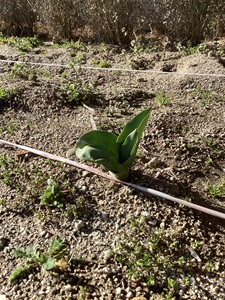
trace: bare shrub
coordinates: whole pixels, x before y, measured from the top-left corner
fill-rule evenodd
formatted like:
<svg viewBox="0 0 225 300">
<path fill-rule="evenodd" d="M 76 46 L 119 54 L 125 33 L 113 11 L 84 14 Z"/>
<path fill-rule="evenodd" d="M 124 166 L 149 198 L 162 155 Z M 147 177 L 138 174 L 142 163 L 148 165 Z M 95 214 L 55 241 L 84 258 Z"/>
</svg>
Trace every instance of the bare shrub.
<svg viewBox="0 0 225 300">
<path fill-rule="evenodd" d="M 34 26 L 36 19 L 35 13 L 33 9 L 34 0 L 18 0 L 14 1 L 10 0 L 1 0 L 0 19 L 0 31 L 7 35 L 15 35 L 19 36 L 24 35 L 34 35 Z"/>
<path fill-rule="evenodd" d="M 42 24 L 48 32 L 50 36 L 51 36 L 57 40 L 64 39 L 72 39 L 73 35 L 75 29 L 83 25 L 83 21 L 81 17 L 83 5 L 85 1 L 79 0 L 37 0 L 37 7 L 40 18 Z"/>
<path fill-rule="evenodd" d="M 165 34 L 169 37 L 171 41 L 176 42 L 178 41 L 185 44 L 189 41 L 191 41 L 193 45 L 199 43 L 207 36 L 212 36 L 214 31 L 215 21 L 216 18 L 218 22 L 219 11 L 222 6 L 219 2 L 225 2 L 222 0 L 185 0 L 181 1 L 175 0 L 152 0 L 151 6 L 152 10 L 152 18 L 151 23 L 153 28 L 160 29 L 161 32 Z"/>
<path fill-rule="evenodd" d="M 130 42 L 134 37 L 135 30 L 140 27 L 143 20 L 142 16 L 143 14 L 143 0 L 88 0 L 89 24 L 93 31 L 97 33 L 100 40 L 105 42 L 117 44 L 125 44 Z"/>
<path fill-rule="evenodd" d="M 212 26 L 213 37 L 218 37 L 225 36 L 225 9 L 224 0 L 215 0 L 215 1 L 213 9 L 214 13 L 214 17 L 213 21 Z"/>
</svg>

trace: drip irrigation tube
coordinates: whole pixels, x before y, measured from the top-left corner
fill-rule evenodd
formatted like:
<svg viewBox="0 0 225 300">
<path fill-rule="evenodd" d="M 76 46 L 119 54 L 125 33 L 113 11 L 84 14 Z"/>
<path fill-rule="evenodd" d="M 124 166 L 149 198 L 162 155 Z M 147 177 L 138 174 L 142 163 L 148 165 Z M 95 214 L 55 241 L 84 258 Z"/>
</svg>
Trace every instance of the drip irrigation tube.
<svg viewBox="0 0 225 300">
<path fill-rule="evenodd" d="M 225 214 L 221 212 L 214 210 L 189 202 L 183 200 L 169 195 L 165 193 L 155 190 L 148 188 L 132 183 L 118 180 L 114 176 L 106 174 L 100 170 L 78 162 L 59 156 L 42 151 L 25 146 L 9 142 L 10 141 L 1 140 L 0 138 L 0 143 L 11 146 L 19 148 L 35 154 L 49 159 L 65 163 L 87 171 L 93 173 L 97 175 L 105 178 L 122 184 L 139 190 L 143 192 L 151 194 L 158 197 L 166 199 L 191 208 L 205 213 L 222 219 L 225 219 Z"/>
</svg>

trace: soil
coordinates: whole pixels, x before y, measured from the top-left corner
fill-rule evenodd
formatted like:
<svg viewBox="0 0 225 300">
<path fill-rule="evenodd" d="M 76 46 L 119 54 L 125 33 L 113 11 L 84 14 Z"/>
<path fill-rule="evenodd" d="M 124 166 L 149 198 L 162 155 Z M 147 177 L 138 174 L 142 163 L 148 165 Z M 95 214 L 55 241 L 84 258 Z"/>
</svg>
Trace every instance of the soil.
<svg viewBox="0 0 225 300">
<path fill-rule="evenodd" d="M 0 299 L 157 299 L 224 299 L 225 273 L 225 221 L 175 203 L 130 188 L 74 167 L 50 161 L 41 157 L 0 144 L 0 265 Z M 146 128 L 128 181 L 225 213 L 225 77 L 188 75 L 183 73 L 214 74 L 225 74 L 224 63 L 225 44 L 211 43 L 207 51 L 186 56 L 176 51 L 170 51 L 164 48 L 148 52 L 124 50 L 112 45 L 89 45 L 83 49 L 72 46 L 56 47 L 47 42 L 41 47 L 25 54 L 6 44 L 0 44 L 0 59 L 27 62 L 22 69 L 14 64 L 0 62 L 1 88 L 17 93 L 7 101 L 0 101 L 0 127 L 1 139 L 41 150 L 65 157 L 67 150 L 74 146 L 81 135 L 92 129 L 91 112 L 81 104 L 69 103 L 67 94 L 61 89 L 66 87 L 66 79 L 61 76 L 65 71 L 70 81 L 78 76 L 84 82 L 98 85 L 83 102 L 95 111 L 93 118 L 98 129 L 112 131 L 118 134 L 125 123 L 143 109 L 152 107 L 150 119 Z M 15 248 L 23 250 L 32 245 L 46 253 L 53 238 L 65 239 L 68 244 L 68 256 L 64 257 L 64 266 L 47 272 L 40 263 L 35 264 L 33 269 L 9 284 L 9 276 L 15 268 L 31 260 L 13 256 Z M 50 179 L 59 185 L 64 198 L 48 204 L 41 202 L 40 198 L 44 194 Z M 73 59 L 75 67 L 96 66 L 103 61 L 113 68 L 163 71 L 168 73 L 108 71 L 66 67 Z M 159 92 L 171 98 L 171 102 L 166 105 L 158 104 Z M 44 63 L 44 65 L 32 65 L 28 62 Z M 148 258 L 142 258 L 148 252 Z"/>
</svg>

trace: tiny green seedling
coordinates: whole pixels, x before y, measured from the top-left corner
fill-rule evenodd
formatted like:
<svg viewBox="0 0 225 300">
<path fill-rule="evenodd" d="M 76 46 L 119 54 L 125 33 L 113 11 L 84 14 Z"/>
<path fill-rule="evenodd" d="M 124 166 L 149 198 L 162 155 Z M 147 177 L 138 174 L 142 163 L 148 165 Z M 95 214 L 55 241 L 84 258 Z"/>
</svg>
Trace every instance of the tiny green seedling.
<svg viewBox="0 0 225 300">
<path fill-rule="evenodd" d="M 225 199 L 225 181 L 224 179 L 221 183 L 215 184 L 210 184 L 208 188 L 208 193 L 214 197 L 216 198 Z"/>
<path fill-rule="evenodd" d="M 94 60 L 94 65 L 99 68 L 109 68 L 112 66 L 106 61 L 104 61 Z"/>
<path fill-rule="evenodd" d="M 95 87 L 95 85 L 88 82 L 83 81 L 79 75 L 80 74 L 76 74 L 76 75 L 73 79 L 69 79 L 66 72 L 63 72 L 62 75 L 65 81 L 65 83 L 61 90 L 65 93 L 67 97 L 67 101 L 71 104 L 73 104 L 77 105 L 86 100 L 93 94 L 93 91 Z"/>
<path fill-rule="evenodd" d="M 39 267 L 41 267 L 47 271 L 57 270 L 66 271 L 70 268 L 68 261 L 65 256 L 68 246 L 67 242 L 63 239 L 53 239 L 50 245 L 49 252 L 45 253 L 34 246 L 27 247 L 26 250 L 15 249 L 14 254 L 15 257 L 24 259 L 27 261 L 23 264 L 18 266 L 10 275 L 9 282 L 12 283 L 19 278 L 23 277 Z"/>
<path fill-rule="evenodd" d="M 58 207 L 64 206 L 63 205 L 62 201 L 63 199 L 63 192 L 61 189 L 60 185 L 54 182 L 53 180 L 49 179 L 48 181 L 48 185 L 43 195 L 40 196 L 41 204 L 46 205 L 52 205 Z"/>
<path fill-rule="evenodd" d="M 170 104 L 173 100 L 173 96 L 169 94 L 167 94 L 163 92 L 159 92 L 156 96 L 155 100 L 156 100 L 157 103 L 161 106 L 165 106 Z"/>
<path fill-rule="evenodd" d="M 17 95 L 18 91 L 16 90 L 7 90 L 1 87 L 0 88 L 0 104 L 4 104 L 7 103 L 13 98 Z"/>
<path fill-rule="evenodd" d="M 119 136 L 107 131 L 94 130 L 85 134 L 78 140 L 76 148 L 76 154 L 78 158 L 89 161 L 97 163 L 102 165 L 116 176 L 119 180 L 124 180 L 128 177 L 132 164 L 133 164 L 141 137 L 150 115 L 151 110 L 150 108 L 145 110 L 140 113 L 127 124 Z"/>
</svg>

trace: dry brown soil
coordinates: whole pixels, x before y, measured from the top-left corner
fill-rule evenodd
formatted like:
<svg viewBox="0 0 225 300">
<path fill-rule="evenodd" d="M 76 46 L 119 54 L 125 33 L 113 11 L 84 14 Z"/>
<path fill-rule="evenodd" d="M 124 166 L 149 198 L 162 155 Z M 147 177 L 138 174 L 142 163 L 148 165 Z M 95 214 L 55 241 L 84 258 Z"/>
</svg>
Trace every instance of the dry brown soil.
<svg viewBox="0 0 225 300">
<path fill-rule="evenodd" d="M 62 165 L 8 146 L 0 145 L 0 269 L 0 297 L 8 299 L 178 299 L 224 299 L 225 287 L 225 221 L 183 206 L 129 188 L 67 165 Z M 70 79 L 75 76 L 76 70 L 64 66 L 83 53 L 85 57 L 82 66 L 95 66 L 97 60 L 109 63 L 114 68 L 139 69 L 170 72 L 168 74 L 88 70 L 78 69 L 80 78 L 88 82 L 98 82 L 98 86 L 85 103 L 95 110 L 94 119 L 98 128 L 119 133 L 124 124 L 142 109 L 152 107 L 152 113 L 141 142 L 138 154 L 128 180 L 132 182 L 225 213 L 225 191 L 216 196 L 209 193 L 209 186 L 220 185 L 225 189 L 225 77 L 198 76 L 173 73 L 225 74 L 224 57 L 216 55 L 214 51 L 185 56 L 175 51 L 157 51 L 136 53 L 108 45 L 90 45 L 84 51 L 69 47 L 53 48 L 47 42 L 43 47 L 24 54 L 7 45 L 0 45 L 0 59 L 51 64 L 59 64 L 54 66 L 24 65 L 29 75 L 23 78 L 15 72 L 15 63 L 0 63 L 1 89 L 16 89 L 20 92 L 7 103 L 0 103 L 0 129 L 1 139 L 64 156 L 68 149 L 74 146 L 79 136 L 92 129 L 90 111 L 81 105 L 70 105 L 61 89 L 66 84 L 61 74 L 66 71 Z M 68 241 L 69 253 L 73 255 L 68 268 L 47 272 L 39 265 L 30 273 L 10 284 L 8 280 L 11 272 L 26 261 L 13 255 L 14 249 L 23 249 L 32 244 L 46 253 L 53 238 L 62 238 Z M 45 191 L 49 177 L 62 186 L 64 201 L 61 208 L 50 205 L 40 205 L 40 197 Z M 147 248 L 150 264 L 136 266 L 142 250 L 135 256 L 135 244 Z M 160 91 L 173 98 L 169 105 L 159 105 L 156 100 Z M 136 268 L 131 277 L 132 265 L 127 262 L 128 255 L 133 255 L 131 260 Z M 148 277 L 145 273 L 151 273 L 151 282 L 147 285 Z M 171 279 L 176 283 L 170 286 Z M 152 236 L 159 240 L 154 242 Z"/>
</svg>

